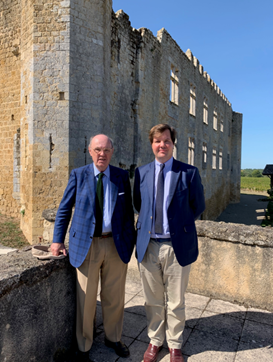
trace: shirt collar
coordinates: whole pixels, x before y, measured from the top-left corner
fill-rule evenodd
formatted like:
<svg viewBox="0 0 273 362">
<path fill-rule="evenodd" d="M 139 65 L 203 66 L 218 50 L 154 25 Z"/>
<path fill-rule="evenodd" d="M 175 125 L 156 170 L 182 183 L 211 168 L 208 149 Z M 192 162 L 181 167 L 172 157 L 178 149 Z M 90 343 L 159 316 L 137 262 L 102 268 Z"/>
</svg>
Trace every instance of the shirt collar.
<svg viewBox="0 0 273 362">
<path fill-rule="evenodd" d="M 110 171 L 109 164 L 107 168 L 104 172 L 103 170 L 104 175 L 108 177 L 109 179 L 110 175 Z M 100 171 L 96 168 L 96 167 L 94 163 L 93 162 L 94 174 L 96 178 L 98 174 L 102 172 Z"/>
<path fill-rule="evenodd" d="M 167 172 L 171 170 L 173 162 L 173 157 L 172 157 L 167 161 L 165 163 L 165 169 L 164 167 L 165 172 Z M 155 163 L 156 167 L 160 167 L 161 163 L 159 162 L 155 159 Z"/>
</svg>

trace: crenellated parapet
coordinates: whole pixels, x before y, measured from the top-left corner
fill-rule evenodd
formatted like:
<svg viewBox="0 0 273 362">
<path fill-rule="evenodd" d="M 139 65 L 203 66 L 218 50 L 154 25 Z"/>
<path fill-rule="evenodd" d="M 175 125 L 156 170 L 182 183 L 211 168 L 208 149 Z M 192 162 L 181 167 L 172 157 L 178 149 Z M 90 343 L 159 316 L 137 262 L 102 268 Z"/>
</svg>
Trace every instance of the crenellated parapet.
<svg viewBox="0 0 273 362">
<path fill-rule="evenodd" d="M 205 71 L 204 70 L 203 66 L 200 64 L 198 59 L 194 56 L 193 55 L 190 49 L 188 49 L 185 53 L 188 59 L 193 65 L 194 67 L 198 68 L 201 75 L 203 75 L 203 76 L 211 86 L 224 101 L 231 107 L 231 103 L 229 102 L 227 98 L 220 89 L 217 85 L 211 78 L 209 74 Z"/>
</svg>

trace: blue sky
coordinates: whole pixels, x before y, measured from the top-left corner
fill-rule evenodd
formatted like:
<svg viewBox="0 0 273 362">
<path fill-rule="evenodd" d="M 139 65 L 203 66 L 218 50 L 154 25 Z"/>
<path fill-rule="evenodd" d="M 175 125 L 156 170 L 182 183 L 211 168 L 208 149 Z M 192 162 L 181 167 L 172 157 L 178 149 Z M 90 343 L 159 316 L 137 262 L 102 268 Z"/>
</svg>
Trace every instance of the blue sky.
<svg viewBox="0 0 273 362">
<path fill-rule="evenodd" d="M 158 30 L 164 27 L 176 41 L 184 52 L 189 48 L 232 104 L 233 110 L 243 114 L 242 157 L 242 168 L 264 168 L 266 164 L 273 164 L 273 124 L 272 120 L 273 108 L 273 63 L 273 0 L 231 0 L 227 1 L 215 0 L 196 0 L 192 1 L 174 0 L 113 0 L 113 7 L 114 11 L 122 9 L 130 16 L 131 25 L 135 28 L 146 27 L 156 35 Z"/>
</svg>

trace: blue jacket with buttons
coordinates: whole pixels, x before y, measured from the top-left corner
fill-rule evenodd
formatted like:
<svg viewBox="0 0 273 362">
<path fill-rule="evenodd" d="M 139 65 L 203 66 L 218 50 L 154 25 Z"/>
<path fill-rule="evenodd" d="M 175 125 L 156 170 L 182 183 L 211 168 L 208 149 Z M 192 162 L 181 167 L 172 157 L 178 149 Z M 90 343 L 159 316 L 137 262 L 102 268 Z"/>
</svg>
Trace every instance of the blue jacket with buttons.
<svg viewBox="0 0 273 362">
<path fill-rule="evenodd" d="M 185 266 L 194 262 L 198 256 L 198 244 L 195 221 L 205 209 L 205 204 L 203 188 L 200 176 L 197 168 L 173 159 L 173 161 L 169 195 L 167 209 L 167 214 L 171 239 L 176 258 L 181 266 Z M 143 260 L 145 254 L 149 243 L 152 224 L 154 188 L 155 162 L 153 162 L 136 169 L 135 173 L 134 194 L 134 205 L 139 214 L 137 225 L 137 234 L 136 253 L 139 263 Z"/>
<path fill-rule="evenodd" d="M 79 267 L 85 259 L 92 242 L 96 222 L 95 215 L 95 180 L 93 164 L 72 170 L 69 181 L 58 209 L 56 217 L 54 230 L 53 243 L 63 243 L 71 217 L 73 207 L 75 207 L 69 235 L 69 253 L 70 263 L 75 267 Z M 119 256 L 124 263 L 129 263 L 135 242 L 134 215 L 132 203 L 130 183 L 129 179 L 128 172 L 116 167 L 109 165 L 110 169 L 111 194 L 112 216 L 111 224 L 113 237 Z"/>
</svg>

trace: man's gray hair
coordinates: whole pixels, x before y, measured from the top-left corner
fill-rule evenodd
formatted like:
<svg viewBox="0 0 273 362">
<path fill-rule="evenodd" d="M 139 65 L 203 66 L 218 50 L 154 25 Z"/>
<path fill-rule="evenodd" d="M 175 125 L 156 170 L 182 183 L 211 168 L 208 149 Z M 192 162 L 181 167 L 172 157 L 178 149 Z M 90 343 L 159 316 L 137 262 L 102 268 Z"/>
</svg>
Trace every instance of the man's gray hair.
<svg viewBox="0 0 273 362">
<path fill-rule="evenodd" d="M 111 144 L 111 148 L 114 148 L 114 143 L 113 139 L 109 137 L 109 136 L 105 134 L 100 133 L 91 137 L 90 138 L 89 146 L 91 146 L 92 139 L 97 136 L 99 135 L 103 135 L 107 137 L 108 137 L 109 140 Z"/>
</svg>

